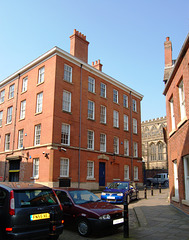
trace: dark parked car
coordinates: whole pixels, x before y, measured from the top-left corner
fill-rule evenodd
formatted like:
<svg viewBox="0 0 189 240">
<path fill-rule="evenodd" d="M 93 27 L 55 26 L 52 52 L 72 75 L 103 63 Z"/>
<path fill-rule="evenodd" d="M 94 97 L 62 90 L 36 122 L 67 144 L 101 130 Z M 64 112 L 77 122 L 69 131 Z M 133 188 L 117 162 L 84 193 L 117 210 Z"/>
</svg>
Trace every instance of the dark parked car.
<svg viewBox="0 0 189 240">
<path fill-rule="evenodd" d="M 62 207 L 56 195 L 52 189 L 42 185 L 38 184 L 27 183 L 17 182 L 5 182 L 0 184 L 0 240 L 11 239 L 35 239 L 50 238 L 49 234 L 50 226 L 50 217 L 54 216 L 55 220 L 53 226 L 56 233 L 56 240 L 62 232 L 63 228 Z"/>
<path fill-rule="evenodd" d="M 134 199 L 138 199 L 139 195 L 138 188 L 137 190 L 136 186 L 134 182 L 118 181 L 115 181 L 117 182 L 113 182 L 107 187 L 105 189 L 101 194 L 101 200 L 106 202 L 115 203 L 123 203 L 125 199 L 126 198 L 128 205 L 130 201 Z"/>
<path fill-rule="evenodd" d="M 102 202 L 98 196 L 87 190 L 81 190 L 70 188 L 54 188 L 55 191 L 59 199 L 63 206 L 63 213 L 65 224 L 71 224 L 71 226 L 74 222 L 80 235 L 86 236 L 95 231 L 98 231 L 102 229 L 107 228 L 119 227 L 123 225 L 123 210 L 116 206 L 110 205 L 112 204 Z"/>
</svg>

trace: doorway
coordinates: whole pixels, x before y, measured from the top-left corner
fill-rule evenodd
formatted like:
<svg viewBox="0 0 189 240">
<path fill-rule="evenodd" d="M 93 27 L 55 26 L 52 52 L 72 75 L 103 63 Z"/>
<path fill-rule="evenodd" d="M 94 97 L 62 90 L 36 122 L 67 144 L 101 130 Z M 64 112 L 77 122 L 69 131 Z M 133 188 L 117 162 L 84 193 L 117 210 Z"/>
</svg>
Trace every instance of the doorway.
<svg viewBox="0 0 189 240">
<path fill-rule="evenodd" d="M 99 186 L 105 186 L 105 163 L 103 162 L 99 162 Z"/>
</svg>

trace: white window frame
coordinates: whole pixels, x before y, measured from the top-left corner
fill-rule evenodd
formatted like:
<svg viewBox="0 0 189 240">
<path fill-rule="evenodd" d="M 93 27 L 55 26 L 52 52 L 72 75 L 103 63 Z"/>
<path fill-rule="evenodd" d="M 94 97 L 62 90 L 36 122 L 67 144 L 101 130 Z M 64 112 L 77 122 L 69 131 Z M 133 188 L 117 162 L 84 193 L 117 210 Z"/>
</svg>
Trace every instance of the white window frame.
<svg viewBox="0 0 189 240">
<path fill-rule="evenodd" d="M 24 133 L 24 129 L 22 129 L 18 131 L 18 149 L 22 149 L 23 147 L 23 139 Z"/>
<path fill-rule="evenodd" d="M 94 93 L 95 93 L 95 79 L 89 76 L 88 79 L 88 91 Z"/>
<path fill-rule="evenodd" d="M 63 111 L 70 112 L 71 112 L 71 93 L 65 90 L 63 92 Z"/>
<path fill-rule="evenodd" d="M 8 108 L 7 111 L 7 119 L 6 123 L 8 124 L 12 123 L 12 117 L 13 107 L 12 106 Z"/>
<path fill-rule="evenodd" d="M 124 154 L 125 156 L 129 156 L 129 141 L 126 139 L 124 139 Z"/>
<path fill-rule="evenodd" d="M 69 177 L 69 159 L 67 158 L 61 158 L 60 161 L 60 177 Z"/>
<path fill-rule="evenodd" d="M 124 94 L 123 97 L 123 106 L 127 108 L 128 108 L 128 96 Z"/>
<path fill-rule="evenodd" d="M 115 110 L 113 112 L 113 127 L 119 128 L 119 112 Z"/>
<path fill-rule="evenodd" d="M 33 158 L 33 177 L 34 179 L 38 179 L 39 177 L 39 158 Z"/>
<path fill-rule="evenodd" d="M 102 152 L 106 152 L 106 134 L 102 133 L 100 135 L 100 151 Z"/>
<path fill-rule="evenodd" d="M 138 157 L 138 143 L 134 142 L 133 143 L 133 152 L 134 150 L 133 155 L 134 157 Z"/>
<path fill-rule="evenodd" d="M 87 135 L 87 149 L 94 150 L 94 131 L 90 130 L 88 130 Z"/>
<path fill-rule="evenodd" d="M 183 79 L 178 86 L 179 90 L 179 95 L 180 109 L 181 120 L 183 120 L 186 116 L 185 101 L 184 86 Z"/>
<path fill-rule="evenodd" d="M 170 102 L 170 110 L 171 120 L 172 130 L 176 129 L 175 128 L 175 119 L 174 110 L 174 106 L 173 97 L 172 97 L 169 102 Z"/>
<path fill-rule="evenodd" d="M 10 133 L 6 134 L 5 135 L 5 151 L 11 150 L 10 149 Z"/>
<path fill-rule="evenodd" d="M 34 144 L 35 146 L 40 145 L 41 137 L 41 124 L 37 124 L 39 125 L 35 125 L 35 133 Z"/>
<path fill-rule="evenodd" d="M 106 107 L 102 105 L 100 107 L 100 123 L 106 124 Z"/>
<path fill-rule="evenodd" d="M 128 131 L 129 129 L 129 124 L 128 115 L 125 115 L 124 113 L 124 131 Z"/>
<path fill-rule="evenodd" d="M 22 92 L 26 92 L 27 91 L 27 87 L 28 77 L 24 77 L 26 78 L 23 78 L 22 85 Z"/>
<path fill-rule="evenodd" d="M 129 180 L 129 165 L 124 165 L 124 180 Z"/>
<path fill-rule="evenodd" d="M 41 92 L 37 94 L 36 110 L 36 113 L 41 113 L 42 112 L 43 104 L 43 92 Z"/>
<path fill-rule="evenodd" d="M 40 84 L 44 82 L 45 66 L 44 66 L 40 68 L 38 72 L 38 84 Z"/>
<path fill-rule="evenodd" d="M 94 179 L 94 161 L 87 161 L 87 179 Z"/>
<path fill-rule="evenodd" d="M 118 98 L 118 91 L 114 89 L 113 90 L 113 102 L 115 103 L 119 103 Z"/>
<path fill-rule="evenodd" d="M 119 154 L 119 138 L 118 137 L 114 137 L 113 141 L 114 151 L 115 154 Z"/>
<path fill-rule="evenodd" d="M 0 104 L 4 102 L 5 94 L 5 90 L 2 90 L 0 93 Z"/>
<path fill-rule="evenodd" d="M 95 112 L 95 103 L 92 101 L 88 100 L 88 119 L 94 120 Z"/>
<path fill-rule="evenodd" d="M 66 64 L 64 64 L 64 80 L 71 83 L 72 81 L 72 67 Z"/>
<path fill-rule="evenodd" d="M 70 125 L 65 123 L 62 123 L 61 134 L 61 144 L 64 145 L 69 146 L 70 144 Z"/>
<path fill-rule="evenodd" d="M 100 89 L 101 87 L 100 96 L 106 98 L 106 84 L 105 84 L 101 82 Z"/>
<path fill-rule="evenodd" d="M 185 185 L 184 183 L 185 187 L 185 200 L 189 201 L 189 155 L 188 155 L 183 158 L 184 164 L 184 181 Z"/>
<path fill-rule="evenodd" d="M 1 111 L 0 112 L 0 127 L 2 127 L 3 114 L 3 110 Z"/>
<path fill-rule="evenodd" d="M 14 98 L 14 92 L 15 84 L 12 84 L 9 88 L 9 99 Z"/>
<path fill-rule="evenodd" d="M 25 114 L 26 104 L 26 100 L 22 100 L 24 101 L 21 101 L 20 110 L 20 119 L 25 119 Z"/>
<path fill-rule="evenodd" d="M 133 133 L 136 134 L 137 134 L 137 119 L 133 118 Z"/>
<path fill-rule="evenodd" d="M 133 111 L 136 112 L 137 112 L 137 103 L 135 99 L 132 100 L 133 106 Z"/>
<path fill-rule="evenodd" d="M 178 176 L 177 161 L 176 159 L 174 162 L 173 160 L 174 170 L 174 188 L 175 194 L 173 198 L 178 201 L 179 201 L 179 191 Z"/>
<path fill-rule="evenodd" d="M 134 166 L 134 180 L 138 180 L 138 166 Z"/>
</svg>

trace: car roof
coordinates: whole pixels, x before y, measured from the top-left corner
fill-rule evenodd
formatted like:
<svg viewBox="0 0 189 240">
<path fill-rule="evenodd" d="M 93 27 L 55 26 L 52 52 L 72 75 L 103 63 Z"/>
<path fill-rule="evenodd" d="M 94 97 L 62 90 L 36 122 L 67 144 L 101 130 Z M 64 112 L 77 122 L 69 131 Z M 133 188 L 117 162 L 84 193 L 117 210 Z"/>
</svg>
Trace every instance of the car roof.
<svg viewBox="0 0 189 240">
<path fill-rule="evenodd" d="M 3 187 L 7 189 L 8 190 L 13 190 L 26 189 L 24 190 L 29 189 L 50 189 L 50 188 L 41 184 L 28 182 L 1 182 L 0 185 L 0 187 Z"/>
<path fill-rule="evenodd" d="M 132 183 L 128 181 L 113 181 L 115 182 L 111 182 L 114 183 Z"/>
<path fill-rule="evenodd" d="M 91 190 L 83 189 L 76 188 L 66 187 L 53 187 L 54 190 L 58 190 L 71 191 L 85 191 L 85 190 L 89 191 Z"/>
</svg>

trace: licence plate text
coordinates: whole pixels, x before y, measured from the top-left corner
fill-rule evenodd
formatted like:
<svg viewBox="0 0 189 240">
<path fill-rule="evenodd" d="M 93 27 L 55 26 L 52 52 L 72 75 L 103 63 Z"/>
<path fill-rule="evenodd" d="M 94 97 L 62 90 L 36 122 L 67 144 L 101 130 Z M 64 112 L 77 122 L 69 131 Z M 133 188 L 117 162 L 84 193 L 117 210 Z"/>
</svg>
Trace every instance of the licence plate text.
<svg viewBox="0 0 189 240">
<path fill-rule="evenodd" d="M 30 215 L 30 220 L 32 221 L 46 219 L 50 218 L 50 214 L 48 213 L 41 213 L 43 214 L 38 214 Z"/>
<path fill-rule="evenodd" d="M 124 222 L 124 218 L 120 218 L 120 219 L 113 220 L 113 225 L 123 223 Z"/>
</svg>

